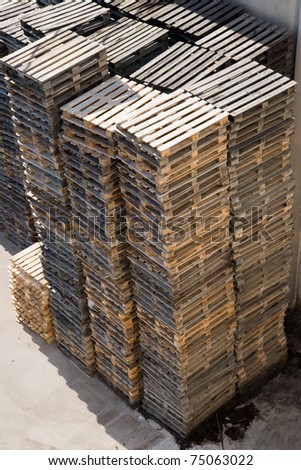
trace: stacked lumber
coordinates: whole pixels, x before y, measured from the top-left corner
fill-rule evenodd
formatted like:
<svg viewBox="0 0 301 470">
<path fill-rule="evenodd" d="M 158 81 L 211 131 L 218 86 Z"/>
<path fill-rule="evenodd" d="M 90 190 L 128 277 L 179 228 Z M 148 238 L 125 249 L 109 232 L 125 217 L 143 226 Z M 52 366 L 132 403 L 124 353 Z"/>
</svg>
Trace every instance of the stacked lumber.
<svg viewBox="0 0 301 470">
<path fill-rule="evenodd" d="M 79 222 L 76 232 L 86 280 L 86 287 L 96 359 L 97 370 L 104 379 L 127 397 L 131 405 L 137 405 L 141 399 L 142 389 L 142 373 L 140 365 L 139 336 L 138 320 L 133 299 L 130 265 L 127 255 L 128 249 L 125 237 L 125 210 L 120 188 L 116 163 L 117 145 L 115 139 L 116 123 L 142 102 L 147 103 L 157 96 L 159 92 L 117 76 L 110 79 L 63 107 L 63 123 L 62 146 L 64 152 L 66 171 L 74 220 Z"/>
<path fill-rule="evenodd" d="M 109 10 L 96 4 L 91 0 L 67 0 L 56 5 L 52 5 L 20 16 L 21 24 L 25 34 L 33 41 L 38 39 L 51 32 L 63 29 L 73 31 L 84 36 L 91 34 L 109 21 Z"/>
<path fill-rule="evenodd" d="M 134 278 L 134 291 L 140 325 L 140 340 L 144 378 L 144 409 L 161 422 L 181 435 L 186 435 L 217 409 L 234 396 L 236 371 L 234 352 L 234 334 L 235 326 L 234 293 L 228 234 L 229 207 L 226 164 L 227 132 L 227 115 L 204 101 L 180 90 L 169 94 L 161 94 L 117 125 L 118 161 L 123 195 L 126 202 L 128 234 L 128 241 L 132 248 L 130 256 Z"/>
<path fill-rule="evenodd" d="M 0 154 L 2 203 L 1 208 L 3 222 L 2 229 L 7 239 L 19 246 L 23 249 L 36 241 L 36 233 L 30 207 L 26 198 L 26 194 L 24 184 L 24 171 L 19 147 L 14 130 L 12 118 L 10 98 L 5 78 L 5 73 L 3 63 L 0 64 Z"/>
<path fill-rule="evenodd" d="M 191 85 L 197 82 L 201 79 L 211 75 L 220 70 L 234 63 L 230 58 L 218 53 L 214 51 L 209 51 L 204 48 L 189 44 L 181 41 L 176 41 L 171 47 L 131 74 L 130 78 L 146 84 L 151 85 L 163 91 L 172 91 L 184 86 Z"/>
<path fill-rule="evenodd" d="M 131 19 L 124 18 L 117 21 L 113 21 L 89 38 L 106 46 L 109 68 L 112 74 L 121 74 L 124 76 L 128 75 L 135 70 L 141 65 L 145 64 L 160 52 L 164 50 L 168 47 L 168 31 L 142 22 Z"/>
<path fill-rule="evenodd" d="M 15 53 L 8 56 L 4 61 L 6 68 L 16 131 L 20 146 L 25 170 L 27 196 L 30 202 L 39 236 L 42 241 L 42 259 L 46 277 L 51 287 L 51 306 L 57 339 L 61 347 L 79 361 L 88 372 L 93 372 L 94 355 L 89 325 L 89 316 L 85 298 L 82 268 L 77 253 L 70 215 L 70 203 L 62 156 L 60 152 L 59 134 L 60 128 L 60 107 L 66 100 L 79 95 L 93 84 L 107 77 L 108 72 L 104 48 L 69 31 L 59 33 L 55 32 Z"/>
<path fill-rule="evenodd" d="M 20 252 L 11 258 L 10 273 L 10 287 L 12 296 L 13 304 L 16 314 L 17 321 L 27 326 L 34 332 L 41 336 L 47 343 L 52 343 L 55 339 L 53 327 L 52 316 L 49 304 L 49 287 L 43 273 L 43 269 L 41 261 L 41 248 L 39 243 L 37 243 Z"/>
<path fill-rule="evenodd" d="M 234 65 L 210 78 L 204 80 L 188 89 L 193 93 L 229 113 L 228 155 L 232 222 L 232 252 L 236 293 L 236 312 L 237 318 L 236 341 L 236 355 L 238 367 L 238 387 L 240 391 L 251 390 L 269 374 L 272 369 L 285 361 L 287 352 L 283 321 L 288 304 L 288 291 L 291 256 L 293 187 L 290 153 L 291 137 L 294 125 L 292 115 L 295 87 L 295 83 L 257 63 L 249 62 Z"/>
</svg>

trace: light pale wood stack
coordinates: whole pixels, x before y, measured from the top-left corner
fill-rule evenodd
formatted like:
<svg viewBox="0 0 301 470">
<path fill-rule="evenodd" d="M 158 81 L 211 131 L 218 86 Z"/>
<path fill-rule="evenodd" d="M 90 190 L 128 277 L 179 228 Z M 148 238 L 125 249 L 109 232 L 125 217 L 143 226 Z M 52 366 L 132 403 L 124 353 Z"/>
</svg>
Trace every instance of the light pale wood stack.
<svg viewBox="0 0 301 470">
<path fill-rule="evenodd" d="M 181 435 L 186 435 L 211 414 L 235 395 L 236 365 L 234 355 L 234 334 L 236 321 L 234 307 L 234 293 L 229 246 L 228 220 L 230 211 L 226 162 L 227 132 L 227 114 L 188 93 L 179 90 L 170 94 L 161 94 L 117 125 L 118 161 L 122 191 L 126 203 L 128 241 L 132 248 L 130 255 L 134 277 L 134 291 L 140 325 L 141 364 L 144 372 L 144 392 L 143 407 L 152 415 Z"/>
<path fill-rule="evenodd" d="M 63 127 L 62 144 L 73 215 L 76 227 L 76 235 L 79 245 L 79 253 L 83 263 L 86 280 L 85 287 L 88 299 L 98 373 L 126 396 L 133 406 L 140 402 L 142 391 L 142 372 L 140 364 L 139 335 L 138 319 L 133 298 L 132 283 L 128 253 L 128 246 L 125 234 L 125 207 L 121 192 L 117 167 L 117 143 L 115 137 L 117 123 L 127 118 L 128 114 L 158 96 L 159 92 L 129 80 L 115 76 L 63 107 Z"/>
<path fill-rule="evenodd" d="M 15 130 L 21 150 L 25 173 L 26 193 L 32 209 L 39 237 L 42 242 L 42 260 L 45 276 L 51 287 L 50 297 L 57 339 L 62 350 L 76 359 L 89 372 L 93 373 L 94 358 L 87 302 L 84 291 L 83 273 L 81 263 L 78 257 L 72 225 L 69 196 L 63 160 L 61 155 L 59 142 L 60 120 L 60 105 L 81 93 L 95 83 L 105 79 L 108 73 L 104 47 L 67 30 L 63 32 L 54 32 L 22 49 L 8 56 L 3 60 L 10 94 Z"/>
<path fill-rule="evenodd" d="M 17 321 L 26 325 L 34 332 L 38 334 L 48 343 L 52 343 L 55 339 L 52 316 L 49 303 L 49 286 L 44 276 L 41 258 L 41 247 L 39 242 L 11 257 L 10 274 L 10 287 L 12 295 L 13 303 L 15 309 Z"/>
<path fill-rule="evenodd" d="M 242 392 L 255 388 L 266 381 L 266 377 L 283 365 L 286 361 L 287 351 L 284 327 L 284 317 L 288 304 L 289 280 L 292 251 L 293 222 L 292 218 L 293 188 L 291 157 L 291 138 L 294 127 L 292 115 L 296 83 L 255 62 L 250 61 L 238 63 L 188 88 L 193 93 L 229 113 L 228 142 L 228 165 L 231 205 L 231 242 L 235 284 L 236 288 L 236 309 L 237 323 L 235 348 L 238 367 L 238 388 Z"/>
</svg>

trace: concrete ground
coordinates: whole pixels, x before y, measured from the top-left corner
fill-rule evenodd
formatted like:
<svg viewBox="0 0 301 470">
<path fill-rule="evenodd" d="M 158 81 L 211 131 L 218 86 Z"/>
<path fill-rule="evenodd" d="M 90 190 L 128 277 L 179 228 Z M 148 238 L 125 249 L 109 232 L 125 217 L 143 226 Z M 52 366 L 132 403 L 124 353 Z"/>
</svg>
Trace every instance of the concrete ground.
<svg viewBox="0 0 301 470">
<path fill-rule="evenodd" d="M 174 437 L 155 422 L 145 420 L 138 411 L 131 410 L 120 398 L 97 378 L 89 378 L 60 352 L 55 345 L 46 345 L 43 340 L 15 321 L 14 314 L 10 298 L 8 268 L 10 256 L 18 251 L 16 247 L 7 242 L 0 233 L 0 385 L 0 449 L 100 449 L 104 450 L 121 449 L 180 449 Z M 301 372 L 296 367 L 274 378 L 250 404 L 258 409 L 257 416 L 251 423 L 242 439 L 233 441 L 224 432 L 220 442 L 205 441 L 192 444 L 192 448 L 201 449 L 301 449 L 301 421 L 300 416 L 301 402 Z"/>
</svg>

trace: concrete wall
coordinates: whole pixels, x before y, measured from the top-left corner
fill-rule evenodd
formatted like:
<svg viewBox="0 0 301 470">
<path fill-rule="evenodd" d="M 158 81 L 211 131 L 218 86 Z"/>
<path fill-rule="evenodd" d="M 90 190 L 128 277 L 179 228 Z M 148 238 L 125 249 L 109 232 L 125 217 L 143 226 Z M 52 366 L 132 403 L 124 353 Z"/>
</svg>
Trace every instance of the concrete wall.
<svg viewBox="0 0 301 470">
<path fill-rule="evenodd" d="M 294 218 L 294 224 L 295 230 L 293 246 L 293 259 L 291 277 L 291 308 L 296 306 L 301 308 L 301 264 L 300 260 L 301 248 L 301 155 L 301 0 L 233 0 L 233 2 L 241 4 L 249 11 L 257 16 L 266 20 L 284 27 L 289 30 L 295 32 L 297 47 L 296 60 L 295 79 L 298 83 L 295 105 L 296 130 L 293 139 L 292 152 L 292 156 L 296 186 L 295 195 Z"/>
<path fill-rule="evenodd" d="M 282 26 L 292 31 L 297 31 L 298 27 L 299 12 L 301 0 L 232 0 L 236 3 L 242 4 L 247 10 L 262 18 L 274 23 Z"/>
</svg>

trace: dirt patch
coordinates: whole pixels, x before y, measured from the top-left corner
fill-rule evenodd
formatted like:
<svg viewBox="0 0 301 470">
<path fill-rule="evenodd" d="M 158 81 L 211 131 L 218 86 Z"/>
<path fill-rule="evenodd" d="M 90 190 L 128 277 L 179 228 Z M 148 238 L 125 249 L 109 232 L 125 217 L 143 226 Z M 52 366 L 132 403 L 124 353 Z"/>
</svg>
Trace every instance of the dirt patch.
<svg viewBox="0 0 301 470">
<path fill-rule="evenodd" d="M 187 449 L 194 445 L 199 445 L 207 441 L 215 442 L 223 444 L 223 434 L 236 441 L 243 438 L 247 430 L 256 417 L 260 414 L 252 402 L 242 404 L 234 403 L 214 414 L 210 419 L 205 422 L 190 435 L 188 439 L 184 440 L 177 440 L 181 450 L 182 449 Z"/>
<path fill-rule="evenodd" d="M 289 311 L 286 316 L 285 323 L 285 330 L 287 338 L 288 350 L 288 362 L 287 366 L 284 371 L 284 375 L 297 375 L 301 368 L 301 312 L 297 310 L 295 311 Z"/>
</svg>

